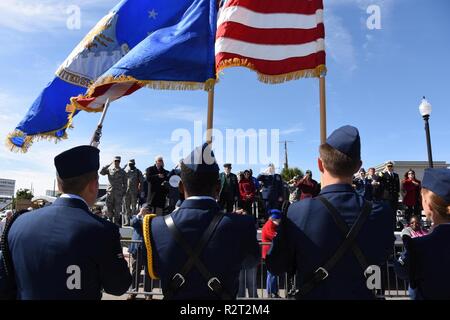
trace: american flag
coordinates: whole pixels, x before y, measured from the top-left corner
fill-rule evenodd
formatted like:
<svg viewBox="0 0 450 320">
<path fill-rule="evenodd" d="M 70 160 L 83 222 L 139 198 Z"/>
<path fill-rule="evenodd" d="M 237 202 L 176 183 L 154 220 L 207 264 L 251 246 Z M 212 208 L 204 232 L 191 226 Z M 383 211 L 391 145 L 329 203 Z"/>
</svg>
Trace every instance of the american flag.
<svg viewBox="0 0 450 320">
<path fill-rule="evenodd" d="M 226 67 L 239 66 L 247 67 L 257 72 L 260 81 L 271 83 L 277 83 L 302 77 L 318 77 L 326 73 L 325 60 L 324 30 L 323 15 L 323 0 L 228 0 L 219 11 L 215 49 L 217 73 Z"/>
<path fill-rule="evenodd" d="M 124 96 L 129 95 L 143 87 L 135 81 L 127 81 L 125 82 L 114 82 L 106 83 L 102 85 L 94 86 L 94 89 L 85 96 L 80 96 L 71 98 L 71 102 L 73 106 L 69 105 L 68 108 L 75 106 L 77 109 L 84 110 L 90 112 L 97 112 L 102 110 L 107 100 L 112 101 L 116 100 Z"/>
</svg>

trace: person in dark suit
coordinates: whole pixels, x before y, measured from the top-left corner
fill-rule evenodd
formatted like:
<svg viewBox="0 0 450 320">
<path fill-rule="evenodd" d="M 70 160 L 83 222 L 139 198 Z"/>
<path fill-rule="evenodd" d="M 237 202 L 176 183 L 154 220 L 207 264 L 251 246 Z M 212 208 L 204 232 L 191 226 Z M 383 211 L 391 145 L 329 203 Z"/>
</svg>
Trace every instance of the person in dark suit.
<svg viewBox="0 0 450 320">
<path fill-rule="evenodd" d="M 202 147 L 198 147 L 186 158 L 180 162 L 181 176 L 180 187 L 183 191 L 185 199 L 179 208 L 169 215 L 163 217 L 147 216 L 144 220 L 144 236 L 148 258 L 148 268 L 151 278 L 160 278 L 163 292 L 165 299 L 173 299 L 177 300 L 192 299 L 208 300 L 213 299 L 235 299 L 238 290 L 240 269 L 243 265 L 248 268 L 256 266 L 259 262 L 260 256 L 260 251 L 256 236 L 255 219 L 250 215 L 243 215 L 236 213 L 224 213 L 215 201 L 220 187 L 219 180 L 219 168 L 209 145 L 205 143 Z"/>
<path fill-rule="evenodd" d="M 63 193 L 52 205 L 20 215 L 9 227 L 7 237 L 7 254 L 3 257 L 11 260 L 9 265 L 13 267 L 9 274 L 13 274 L 17 290 L 16 298 L 22 300 L 101 299 L 103 289 L 107 294 L 120 295 L 126 292 L 131 283 L 131 276 L 122 252 L 119 230 L 117 226 L 93 214 L 88 208 L 95 204 L 98 188 L 99 150 L 90 146 L 80 146 L 64 152 L 55 157 L 54 161 L 57 172 L 58 189 Z M 0 274 L 0 282 L 5 278 L 5 274 Z"/>
<path fill-rule="evenodd" d="M 359 177 L 358 177 L 353 180 L 353 184 L 356 192 L 366 200 L 371 201 L 373 200 L 373 191 L 372 180 L 367 177 L 366 174 L 364 167 L 359 170 Z"/>
<path fill-rule="evenodd" d="M 167 183 L 168 179 L 169 171 L 164 169 L 164 162 L 162 156 L 157 156 L 155 159 L 155 165 L 151 166 L 146 169 L 146 177 L 150 190 L 148 202 L 154 211 L 158 215 L 162 215 L 164 209 L 166 205 L 166 197 L 168 193 L 169 188 Z"/>
<path fill-rule="evenodd" d="M 268 212 L 273 209 L 280 210 L 283 202 L 283 195 L 284 191 L 282 178 L 281 175 L 275 173 L 275 168 L 273 164 L 270 164 L 266 170 L 257 177 L 257 179 L 262 185 L 261 195 L 264 202 L 266 216 L 268 217 Z"/>
<path fill-rule="evenodd" d="M 176 207 L 177 202 L 180 200 L 180 192 L 178 184 L 179 184 L 181 170 L 177 166 L 169 172 L 168 179 L 169 183 L 168 198 L 169 202 L 167 210 L 168 213 L 171 213 Z"/>
<path fill-rule="evenodd" d="M 395 219 L 398 206 L 399 195 L 400 191 L 400 180 L 398 174 L 394 172 L 394 165 L 392 161 L 387 161 L 385 170 L 379 174 L 380 179 L 379 179 L 382 195 L 382 199 L 389 202 L 393 210 Z"/>
<path fill-rule="evenodd" d="M 232 167 L 230 163 L 226 163 L 224 166 L 224 172 L 220 173 L 220 183 L 219 202 L 219 206 L 227 212 L 233 212 L 233 207 L 236 202 L 239 198 L 239 186 L 237 176 L 231 172 Z"/>
<path fill-rule="evenodd" d="M 381 186 L 379 180 L 380 180 L 380 176 L 376 174 L 376 172 L 375 168 L 372 167 L 368 169 L 368 173 L 367 177 L 370 181 L 371 179 L 372 189 L 372 199 L 378 201 L 382 200 L 382 193 Z"/>
<path fill-rule="evenodd" d="M 368 266 L 384 264 L 395 242 L 391 208 L 386 203 L 366 201 L 354 191 L 351 185 L 353 175 L 361 166 L 359 131 L 355 127 L 345 126 L 334 131 L 319 148 L 318 168 L 323 175 L 321 193 L 316 197 L 292 203 L 288 210 L 287 217 L 283 218 L 272 246 L 266 257 L 266 263 L 270 273 L 280 275 L 285 272 L 296 271 L 298 292 L 295 297 L 299 299 L 374 299 L 372 291 L 367 287 L 365 273 Z"/>
<path fill-rule="evenodd" d="M 425 170 L 422 182 L 422 204 L 426 217 L 431 220 L 433 224 L 431 232 L 427 235 L 415 238 L 403 237 L 405 247 L 405 251 L 400 260 L 400 265 L 396 271 L 399 275 L 405 274 L 409 281 L 411 289 L 411 298 L 417 300 L 450 300 L 450 279 L 447 272 L 450 268 L 450 250 L 448 244 L 450 241 L 450 170 L 445 168 L 435 169 L 429 168 Z"/>
</svg>

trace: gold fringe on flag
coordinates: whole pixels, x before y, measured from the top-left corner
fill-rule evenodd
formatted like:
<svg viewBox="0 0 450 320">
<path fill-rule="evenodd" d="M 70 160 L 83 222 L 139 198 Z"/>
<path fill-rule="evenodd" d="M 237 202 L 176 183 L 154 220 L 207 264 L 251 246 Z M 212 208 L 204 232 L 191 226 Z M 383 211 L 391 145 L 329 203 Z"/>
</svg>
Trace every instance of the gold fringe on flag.
<svg viewBox="0 0 450 320">
<path fill-rule="evenodd" d="M 8 135 L 5 142 L 8 149 L 13 152 L 17 152 L 26 153 L 32 144 L 37 141 L 43 140 L 54 141 L 55 143 L 68 138 L 66 131 L 62 137 L 55 136 L 55 133 L 64 129 L 73 128 L 73 117 L 77 110 L 83 110 L 89 112 L 102 112 L 103 108 L 94 109 L 80 105 L 76 100 L 80 98 L 90 98 L 96 87 L 109 83 L 113 83 L 134 82 L 142 87 L 146 87 L 154 89 L 169 90 L 204 90 L 209 91 L 216 83 L 218 79 L 208 79 L 205 83 L 193 82 L 161 81 L 141 81 L 129 76 L 122 76 L 117 78 L 108 77 L 91 87 L 86 95 L 80 95 L 77 97 L 72 97 L 70 103 L 66 107 L 66 112 L 69 112 L 67 123 L 62 127 L 52 131 L 40 133 L 33 135 L 27 135 L 23 132 L 19 130 L 14 131 Z M 21 147 L 14 145 L 10 140 L 16 137 L 24 138 L 24 142 Z"/>
<path fill-rule="evenodd" d="M 62 128 L 47 132 L 40 133 L 33 135 L 27 135 L 23 132 L 17 129 L 8 135 L 5 142 L 7 147 L 10 151 L 15 152 L 26 153 L 32 144 L 37 141 L 47 140 L 48 141 L 53 141 L 55 144 L 62 140 L 69 138 L 66 131 L 63 136 L 59 137 L 55 136 L 56 132 L 69 128 L 73 128 L 72 121 L 73 123 L 73 116 L 76 110 L 75 110 L 68 115 L 68 121 Z M 24 144 L 20 147 L 12 143 L 11 139 L 15 138 L 18 137 L 24 139 Z"/>
<path fill-rule="evenodd" d="M 216 84 L 217 80 L 215 79 L 209 79 L 204 82 L 173 81 L 151 80 L 138 80 L 133 77 L 123 75 L 119 77 L 108 76 L 99 80 L 92 86 L 91 86 L 86 94 L 71 98 L 70 108 L 74 109 L 83 110 L 89 112 L 102 112 L 104 108 L 92 108 L 81 105 L 77 100 L 91 98 L 95 91 L 95 89 L 103 85 L 110 84 L 116 84 L 128 82 L 131 82 L 140 86 L 159 90 L 202 90 L 209 91 Z"/>
<path fill-rule="evenodd" d="M 245 67 L 254 71 L 257 73 L 259 81 L 270 84 L 277 84 L 292 80 L 303 78 L 319 77 L 325 75 L 327 71 L 326 66 L 322 64 L 313 69 L 300 70 L 284 74 L 276 75 L 270 75 L 264 74 L 258 71 L 254 65 L 246 59 L 233 58 L 221 61 L 217 67 L 217 74 L 224 69 L 230 67 Z"/>
</svg>

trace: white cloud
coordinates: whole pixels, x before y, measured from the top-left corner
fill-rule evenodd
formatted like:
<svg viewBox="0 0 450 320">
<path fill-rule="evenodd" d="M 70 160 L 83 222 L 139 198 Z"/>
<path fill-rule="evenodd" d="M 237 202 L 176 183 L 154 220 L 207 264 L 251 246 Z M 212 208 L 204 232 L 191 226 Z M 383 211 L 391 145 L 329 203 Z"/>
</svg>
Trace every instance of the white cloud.
<svg viewBox="0 0 450 320">
<path fill-rule="evenodd" d="M 174 105 L 174 106 L 162 109 L 157 112 L 153 112 L 148 116 L 143 119 L 149 121 L 153 121 L 156 119 L 168 119 L 172 120 L 192 122 L 197 121 L 203 121 L 205 124 L 207 113 L 206 107 L 202 108 L 198 108 L 193 106 L 181 105 Z"/>
<path fill-rule="evenodd" d="M 59 25 L 64 26 L 66 18 L 64 5 L 59 1 L 54 1 L 54 3 L 38 1 L 33 1 L 5 0 L 0 1 L 0 26 L 22 32 L 33 32 L 39 30 L 47 30 Z"/>
<path fill-rule="evenodd" d="M 394 4 L 393 0 L 324 0 L 325 16 L 326 38 L 327 53 L 329 57 L 348 71 L 352 71 L 356 70 L 358 66 L 358 62 L 354 40 L 352 34 L 348 28 L 346 23 L 337 13 L 339 8 L 341 13 L 347 7 L 351 6 L 361 10 L 359 18 L 361 30 L 366 32 L 365 37 L 365 41 L 361 44 L 367 61 L 373 54 L 370 47 L 374 43 L 375 37 L 381 30 L 372 31 L 368 29 L 366 23 L 369 16 L 367 12 L 367 8 L 372 5 L 376 5 L 380 7 L 381 22 L 382 30 L 389 27 L 389 20 Z"/>
<path fill-rule="evenodd" d="M 352 35 L 343 23 L 343 19 L 335 15 L 332 10 L 327 10 L 325 15 L 326 37 L 325 41 L 326 45 L 326 51 L 328 56 L 348 71 L 354 71 L 357 67 L 357 62 L 354 44 Z"/>
<path fill-rule="evenodd" d="M 294 125 L 285 129 L 280 130 L 280 135 L 287 135 L 291 134 L 305 131 L 305 129 L 302 123 L 298 123 Z"/>
<path fill-rule="evenodd" d="M 0 5 L 0 27 L 4 27 L 16 31 L 30 33 L 28 32 L 50 31 L 56 29 L 66 28 L 66 22 L 70 15 L 66 10 L 72 5 L 80 6 L 81 11 L 82 25 L 91 28 L 96 22 L 91 15 L 95 15 L 97 19 L 107 13 L 116 3 L 116 1 L 106 0 L 97 0 L 93 1 L 83 0 L 64 1 L 58 0 L 1 0 Z M 100 17 L 95 10 L 102 9 Z"/>
</svg>

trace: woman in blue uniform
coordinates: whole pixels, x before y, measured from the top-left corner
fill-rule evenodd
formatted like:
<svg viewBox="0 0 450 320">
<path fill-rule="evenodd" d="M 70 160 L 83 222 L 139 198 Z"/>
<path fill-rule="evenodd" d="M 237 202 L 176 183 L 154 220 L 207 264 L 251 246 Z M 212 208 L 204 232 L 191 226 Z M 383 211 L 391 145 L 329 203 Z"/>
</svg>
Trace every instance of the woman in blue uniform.
<svg viewBox="0 0 450 320">
<path fill-rule="evenodd" d="M 450 270 L 450 239 L 450 169 L 426 169 L 424 175 L 422 187 L 422 205 L 428 219 L 432 221 L 433 225 L 431 233 L 423 237 L 411 239 L 406 241 L 406 253 L 403 258 L 404 266 L 408 271 L 411 289 L 413 290 L 412 298 L 417 300 L 421 299 L 434 300 L 450 300 L 450 277 L 448 277 L 448 270 Z"/>
</svg>

